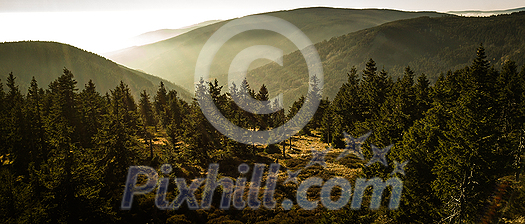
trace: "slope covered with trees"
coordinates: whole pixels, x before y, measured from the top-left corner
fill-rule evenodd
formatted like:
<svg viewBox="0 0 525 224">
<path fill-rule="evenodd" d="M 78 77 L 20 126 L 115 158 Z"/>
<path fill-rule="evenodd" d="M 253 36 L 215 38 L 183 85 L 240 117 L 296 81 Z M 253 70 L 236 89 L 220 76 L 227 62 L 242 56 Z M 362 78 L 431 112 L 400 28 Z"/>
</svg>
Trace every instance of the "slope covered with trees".
<svg viewBox="0 0 525 224">
<path fill-rule="evenodd" d="M 185 89 L 180 87 L 160 78 L 139 71 L 133 70 L 117 64 L 100 56 L 74 47 L 69 45 L 53 42 L 29 41 L 13 42 L 0 43 L 0 74 L 7 74 L 11 72 L 17 75 L 21 91 L 25 93 L 29 86 L 30 82 L 33 76 L 39 83 L 49 83 L 54 80 L 62 73 L 62 69 L 66 67 L 76 75 L 76 79 L 80 85 L 86 84 L 89 80 L 93 80 L 98 86 L 100 92 L 105 93 L 118 84 L 121 80 L 127 83 L 133 96 L 138 97 L 140 91 L 145 90 L 151 94 L 156 90 L 156 86 L 162 81 L 171 89 L 175 89 L 183 99 L 191 101 L 191 96 Z"/>
<path fill-rule="evenodd" d="M 523 169 L 523 136 L 524 127 L 525 66 L 519 73 L 519 68 L 514 61 L 507 61 L 500 70 L 494 69 L 490 63 L 483 47 L 479 47 L 475 58 L 468 66 L 440 76 L 433 87 L 424 74 L 416 75 L 410 67 L 406 67 L 403 75 L 395 81 L 379 72 L 374 61 L 369 59 L 359 79 L 355 69 L 350 71 L 347 82 L 343 85 L 327 110 L 334 111 L 335 117 L 342 117 L 343 122 L 328 124 L 335 130 L 339 125 L 353 136 L 359 136 L 373 129 L 373 133 L 367 140 L 381 148 L 394 144 L 389 153 L 389 168 L 376 164 L 364 169 L 363 176 L 370 178 L 387 174 L 402 177 L 404 181 L 403 203 L 397 211 L 381 210 L 371 216 L 393 223 L 471 223 L 476 222 L 493 223 L 505 216 L 515 218 L 517 209 L 523 213 L 523 202 L 509 199 L 523 194 L 524 179 L 520 174 Z M 392 168 L 397 166 L 394 162 L 409 161 L 405 168 L 405 174 L 396 174 Z M 357 213 L 350 210 L 337 212 L 335 217 L 350 216 Z M 366 158 L 372 155 L 369 146 L 364 153 Z M 512 183 L 516 192 L 504 188 Z M 326 136 L 331 129 L 324 128 L 323 132 Z M 332 143 L 337 145 L 337 139 L 333 139 Z M 338 220 L 332 216 L 327 220 Z"/>
<path fill-rule="evenodd" d="M 479 44 L 483 43 L 487 52 L 490 57 L 486 59 L 497 68 L 501 68 L 505 62 L 512 60 L 520 64 L 525 63 L 525 12 L 488 17 L 425 17 L 391 22 L 386 24 L 337 37 L 315 44 L 323 64 L 325 83 L 324 96 L 333 99 L 342 83 L 346 80 L 345 72 L 356 66 L 360 71 L 371 57 L 376 60 L 380 69 L 385 69 L 394 78 L 401 77 L 407 64 L 415 73 L 425 73 L 430 81 L 434 83 L 441 73 L 460 69 L 470 64 L 470 56 L 469 52 L 473 52 Z M 248 77 L 255 87 L 265 83 L 270 92 L 282 92 L 288 98 L 306 93 L 307 86 L 297 84 L 306 82 L 307 72 L 305 61 L 301 53 L 297 51 L 284 57 L 283 67 L 274 63 L 261 67 L 249 72 Z"/>
<path fill-rule="evenodd" d="M 139 69 L 171 81 L 192 91 L 194 90 L 194 75 L 197 58 L 203 46 L 213 33 L 232 20 L 227 20 L 196 29 L 176 37 L 163 41 L 142 46 L 134 47 L 104 55 L 116 62 L 135 69 Z M 306 8 L 260 14 L 281 18 L 293 24 L 306 34 L 310 40 L 314 43 L 359 30 L 376 26 L 384 23 L 402 19 L 414 18 L 423 16 L 438 17 L 448 15 L 443 13 L 429 12 L 406 12 L 394 10 L 366 9 L 359 10 L 355 9 L 345 9 L 317 7 L 313 8 Z M 295 45 L 278 34 L 270 31 L 257 30 L 245 32 L 234 37 L 225 44 L 217 54 L 213 65 L 212 74 L 227 74 L 230 63 L 239 52 L 247 47 L 258 45 L 271 45 L 283 50 L 285 55 L 298 49 Z M 259 66 L 269 62 L 268 61 L 256 61 L 252 66 Z M 224 79 L 220 83 L 226 83 Z"/>
<path fill-rule="evenodd" d="M 82 88 L 70 70 L 64 69 L 61 75 L 44 88 L 35 80 L 31 81 L 26 94 L 22 94 L 15 74 L 9 74 L 0 84 L 0 219 L 4 223 L 146 223 L 215 223 L 220 222 L 243 223 L 373 223 L 463 223 L 523 220 L 525 191 L 523 143 L 525 125 L 525 67 L 509 60 L 499 69 L 493 68 L 482 45 L 478 47 L 469 65 L 440 76 L 433 86 L 425 75 L 406 67 L 402 76 L 394 79 L 384 70 L 379 70 L 374 60 L 369 59 L 361 73 L 355 68 L 350 69 L 346 79 L 333 101 L 323 100 L 313 118 L 301 132 L 279 145 L 262 146 L 241 144 L 219 133 L 204 116 L 197 99 L 209 96 L 225 116 L 238 126 L 254 130 L 267 130 L 277 127 L 293 117 L 306 101 L 304 97 L 297 99 L 290 108 L 265 115 L 251 114 L 239 108 L 231 98 L 236 95 L 243 99 L 249 95 L 260 100 L 268 99 L 270 93 L 264 85 L 255 92 L 246 81 L 225 94 L 218 81 L 198 83 L 195 99 L 191 104 L 181 100 L 177 92 L 159 82 L 155 95 L 142 91 L 138 99 L 134 98 L 128 85 L 121 81 L 106 95 L 99 94 L 96 83 L 89 81 Z M 151 166 L 163 177 L 192 179 L 205 176 L 209 163 L 219 163 L 221 177 L 249 178 L 250 174 L 239 174 L 237 166 L 244 163 L 249 165 L 279 163 L 281 167 L 274 196 L 278 203 L 274 209 L 219 209 L 221 190 L 217 190 L 210 209 L 190 210 L 185 202 L 178 210 L 162 210 L 157 208 L 155 191 L 145 195 L 136 195 L 131 210 L 119 210 L 128 168 L 133 165 Z M 352 184 L 358 178 L 402 178 L 404 186 L 399 209 L 388 210 L 388 201 L 393 189 L 386 189 L 379 209 L 370 208 L 371 197 L 364 196 L 362 209 L 354 210 L 349 204 L 338 210 L 329 210 L 320 204 L 314 210 L 304 210 L 297 205 L 297 184 L 286 182 L 286 171 L 298 171 L 298 182 L 314 176 L 326 181 L 335 176 L 346 177 Z M 364 135 L 373 130 L 363 145 L 363 160 L 352 154 L 340 160 L 335 159 L 345 146 L 344 131 L 355 137 Z M 309 147 L 332 145 L 325 158 L 328 167 L 317 166 L 305 167 L 311 156 Z M 387 166 L 377 162 L 369 166 L 364 162 L 372 157 L 371 144 L 381 148 L 393 145 L 387 155 Z M 171 202 L 179 194 L 174 184 L 170 184 L 165 198 Z M 320 187 L 308 190 L 308 200 L 319 200 Z M 172 164 L 173 170 L 169 175 L 160 173 L 161 164 Z M 286 198 L 292 200 L 293 207 L 286 211 L 280 203 Z M 341 192 L 335 189 L 330 195 L 337 197 Z M 196 193 L 196 200 L 201 201 L 202 194 Z M 403 170 L 398 163 L 407 162 Z M 311 89 L 318 89 L 314 81 Z M 203 184 L 196 191 L 203 192 Z"/>
</svg>

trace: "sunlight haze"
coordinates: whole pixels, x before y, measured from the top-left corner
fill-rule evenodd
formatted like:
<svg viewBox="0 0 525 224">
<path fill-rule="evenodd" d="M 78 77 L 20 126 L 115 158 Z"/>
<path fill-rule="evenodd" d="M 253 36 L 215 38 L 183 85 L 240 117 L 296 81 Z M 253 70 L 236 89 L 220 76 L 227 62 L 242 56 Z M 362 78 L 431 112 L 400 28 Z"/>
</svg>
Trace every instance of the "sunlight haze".
<svg viewBox="0 0 525 224">
<path fill-rule="evenodd" d="M 1 36 L 0 42 L 6 42 L 28 40 L 55 41 L 69 44 L 99 54 L 117 50 L 131 46 L 129 39 L 146 32 L 161 29 L 175 29 L 210 20 L 226 20 L 252 14 L 289 9 L 320 6 L 344 8 L 382 8 L 413 11 L 432 11 L 445 12 L 455 10 L 495 10 L 522 7 L 522 1 L 448 1 L 387 1 L 383 0 L 367 1 L 289 1 L 261 1 L 257 2 L 237 1 L 223 1 L 219 3 L 215 1 L 182 2 L 157 0 L 153 1 L 67 1 L 63 0 L 43 1 L 30 0 L 14 1 L 0 0 L 0 21 L 11 21 L 0 23 Z"/>
</svg>

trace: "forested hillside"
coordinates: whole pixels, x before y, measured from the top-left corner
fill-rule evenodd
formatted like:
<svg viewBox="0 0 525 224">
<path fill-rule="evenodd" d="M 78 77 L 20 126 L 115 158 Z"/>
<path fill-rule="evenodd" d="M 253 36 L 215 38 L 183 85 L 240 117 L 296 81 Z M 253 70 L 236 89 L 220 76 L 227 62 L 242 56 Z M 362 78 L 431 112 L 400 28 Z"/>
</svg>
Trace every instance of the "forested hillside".
<svg viewBox="0 0 525 224">
<path fill-rule="evenodd" d="M 116 62 L 131 68 L 139 69 L 171 81 L 192 91 L 194 87 L 194 75 L 197 58 L 203 46 L 213 33 L 232 20 L 227 20 L 193 30 L 173 38 L 144 46 L 134 47 L 107 54 L 108 58 Z M 261 14 L 281 18 L 293 24 L 308 36 L 312 43 L 315 43 L 345 34 L 397 20 L 424 16 L 435 17 L 447 16 L 447 14 L 432 12 L 408 12 L 393 10 L 367 9 L 345 9 L 317 7 L 265 13 Z M 279 34 L 273 32 L 261 30 L 252 30 L 235 36 L 224 45 L 218 53 L 213 64 L 212 75 L 227 73 L 231 60 L 242 50 L 253 45 L 271 45 L 283 50 L 284 55 L 297 50 L 296 46 Z M 252 66 L 259 66 L 269 62 L 268 61 L 255 61 Z"/>
<path fill-rule="evenodd" d="M 393 80 L 383 71 L 379 71 L 374 61 L 370 59 L 359 77 L 355 69 L 350 71 L 347 82 L 343 85 L 326 111 L 324 120 L 325 130 L 345 130 L 353 136 L 359 136 L 373 129 L 373 136 L 367 139 L 382 148 L 392 144 L 393 148 L 389 151 L 389 163 L 408 161 L 403 177 L 405 189 L 403 202 L 398 211 L 384 211 L 384 221 L 395 223 L 492 223 L 510 218 L 521 217 L 525 208 L 523 202 L 515 199 L 523 197 L 524 192 L 523 163 L 524 114 L 525 67 L 521 66 L 521 72 L 514 61 L 508 61 L 498 69 L 493 68 L 483 47 L 478 47 L 475 58 L 464 68 L 440 75 L 433 86 L 424 74 L 416 74 L 410 67 L 406 67 L 403 75 Z M 370 178 L 387 174 L 394 175 L 391 168 L 377 164 L 364 171 L 364 176 Z M 344 146 L 338 139 L 342 137 L 335 131 L 332 144 Z M 509 190 L 511 184 L 515 192 Z M 363 154 L 371 156 L 370 151 Z M 350 215 L 356 212 L 348 211 Z"/>
<path fill-rule="evenodd" d="M 483 43 L 489 56 L 488 61 L 496 68 L 501 68 L 505 62 L 511 60 L 523 65 L 525 61 L 525 12 L 489 17 L 425 17 L 391 22 L 383 25 L 337 37 L 315 44 L 323 64 L 325 80 L 324 96 L 333 99 L 339 88 L 346 79 L 345 73 L 355 66 L 360 70 L 370 58 L 376 59 L 379 70 L 384 69 L 394 78 L 402 76 L 404 69 L 408 64 L 415 73 L 425 73 L 430 81 L 434 83 L 441 73 L 457 70 L 469 65 L 471 59 L 469 52 L 473 52 L 479 44 Z M 250 71 L 248 77 L 254 87 L 265 83 L 271 93 L 284 93 L 285 99 L 306 93 L 307 85 L 297 85 L 307 81 L 307 69 L 303 56 L 297 51 L 284 57 L 283 67 L 273 63 Z M 224 75 L 220 81 L 225 82 L 226 79 Z"/>
<path fill-rule="evenodd" d="M 97 83 L 79 84 L 71 70 L 63 69 L 62 74 L 48 85 L 32 79 L 25 95 L 15 74 L 5 74 L 0 86 L 0 222 L 5 223 L 268 223 L 491 223 L 518 223 L 524 219 L 525 179 L 523 175 L 523 142 L 525 126 L 525 67 L 511 60 L 494 69 L 482 45 L 476 51 L 464 52 L 470 57 L 468 66 L 440 75 L 432 86 L 426 76 L 407 67 L 400 78 L 393 78 L 379 68 L 374 60 L 368 59 L 363 70 L 352 68 L 333 100 L 323 100 L 312 120 L 296 135 L 278 145 L 245 145 L 228 138 L 215 130 L 205 118 L 197 101 L 187 103 L 180 99 L 177 92 L 160 85 L 155 94 L 142 93 L 139 98 L 134 98 L 127 83 L 121 81 L 106 95 L 99 92 Z M 164 210 L 157 207 L 160 196 L 171 202 L 184 190 L 174 178 L 185 178 L 188 182 L 206 176 L 209 163 L 219 163 L 219 177 L 249 180 L 252 174 L 242 174 L 239 164 L 251 166 L 274 163 L 280 164 L 274 196 L 277 203 L 274 209 L 245 207 L 226 210 L 219 209 L 220 194 L 225 188 L 218 188 L 210 209 L 189 210 L 190 199 L 179 208 Z M 400 178 L 404 185 L 399 209 L 388 210 L 388 202 L 394 190 L 387 186 L 378 210 L 372 207 L 372 191 L 365 191 L 361 208 L 353 210 L 349 204 L 337 210 L 329 210 L 320 203 L 310 211 L 297 205 L 298 185 L 309 177 L 319 177 L 321 183 L 339 175 L 353 184 L 359 178 Z M 297 99 L 290 108 L 265 115 L 250 114 L 236 106 L 229 94 L 223 93 L 221 83 L 204 81 L 199 84 L 197 94 L 196 99 L 208 93 L 222 113 L 237 125 L 254 130 L 268 130 L 279 126 L 294 116 L 304 103 L 304 98 Z M 128 168 L 135 165 L 151 166 L 163 177 L 170 178 L 166 194 L 156 194 L 157 190 L 145 195 L 135 195 L 131 210 L 120 210 Z M 265 86 L 254 91 L 246 81 L 231 91 L 231 95 L 240 92 L 265 101 L 271 94 Z M 338 155 L 350 147 L 350 137 L 366 136 L 370 130 L 370 135 L 363 140 L 363 158 L 350 154 L 339 160 Z M 372 148 L 388 148 L 385 163 L 364 164 L 376 155 Z M 309 165 L 318 150 L 326 150 L 326 164 Z M 312 187 L 306 193 L 309 201 L 319 201 L 321 187 Z M 204 184 L 194 188 L 198 207 L 202 199 Z M 287 182 L 287 171 L 297 172 L 295 182 Z M 334 198 L 343 196 L 339 188 L 328 193 Z M 161 164 L 171 164 L 173 170 L 161 170 Z M 288 198 L 292 204 L 289 209 L 280 203 Z M 250 197 L 246 191 L 240 198 Z M 262 201 L 262 193 L 254 196 Z M 244 187 L 252 186 L 247 180 Z M 398 164 L 407 162 L 404 168 Z"/>
<path fill-rule="evenodd" d="M 33 76 L 40 83 L 47 84 L 59 77 L 62 72 L 63 68 L 67 68 L 75 74 L 80 86 L 87 84 L 89 80 L 93 80 L 97 85 L 100 92 L 104 94 L 117 85 L 121 80 L 128 84 L 132 95 L 137 98 L 142 90 L 146 90 L 149 94 L 153 94 L 161 81 L 164 82 L 167 88 L 176 90 L 184 100 L 191 101 L 191 96 L 187 90 L 160 78 L 141 72 L 124 67 L 100 56 L 77 48 L 69 45 L 53 42 L 29 41 L 13 42 L 0 43 L 0 74 L 8 74 L 11 72 L 16 75 L 21 91 L 24 92 L 29 88 L 29 84 Z"/>
</svg>

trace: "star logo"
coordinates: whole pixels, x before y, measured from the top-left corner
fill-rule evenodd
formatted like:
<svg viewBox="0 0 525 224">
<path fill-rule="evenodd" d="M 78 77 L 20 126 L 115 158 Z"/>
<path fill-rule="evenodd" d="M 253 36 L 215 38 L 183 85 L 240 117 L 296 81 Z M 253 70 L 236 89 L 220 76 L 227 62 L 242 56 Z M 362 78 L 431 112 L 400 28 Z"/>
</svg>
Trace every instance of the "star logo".
<svg viewBox="0 0 525 224">
<path fill-rule="evenodd" d="M 285 184 L 289 182 L 293 182 L 297 184 L 298 184 L 298 174 L 299 174 L 301 170 L 300 169 L 294 172 L 289 170 L 287 170 L 288 178 L 285 180 L 284 184 Z"/>
<path fill-rule="evenodd" d="M 371 143 L 371 147 L 374 155 L 372 157 L 367 164 L 364 165 L 367 166 L 368 166 L 376 162 L 381 162 L 384 166 L 388 166 L 386 155 L 393 145 L 390 145 L 382 149 L 379 148 L 372 144 Z"/>
<path fill-rule="evenodd" d="M 390 174 L 394 175 L 393 174 L 399 173 L 403 175 L 405 175 L 404 168 L 407 164 L 409 162 L 408 160 L 402 163 L 400 163 L 396 161 L 394 161 L 395 166 L 394 171 Z"/>
<path fill-rule="evenodd" d="M 331 147 L 330 147 L 325 150 L 319 151 L 315 149 L 312 147 L 311 149 L 313 158 L 312 158 L 306 166 L 305 168 L 309 168 L 308 167 L 313 165 L 316 163 L 324 167 L 326 166 L 325 158 L 324 158 L 328 152 L 329 151 L 331 150 Z"/>
<path fill-rule="evenodd" d="M 365 140 L 369 137 L 372 132 L 372 130 L 356 139 L 351 136 L 347 133 L 343 132 L 345 138 L 346 144 L 346 146 L 344 150 L 335 160 L 339 160 L 345 157 L 350 153 L 352 153 L 362 160 L 365 160 L 363 155 L 362 153 L 362 149 L 361 147 Z"/>
</svg>

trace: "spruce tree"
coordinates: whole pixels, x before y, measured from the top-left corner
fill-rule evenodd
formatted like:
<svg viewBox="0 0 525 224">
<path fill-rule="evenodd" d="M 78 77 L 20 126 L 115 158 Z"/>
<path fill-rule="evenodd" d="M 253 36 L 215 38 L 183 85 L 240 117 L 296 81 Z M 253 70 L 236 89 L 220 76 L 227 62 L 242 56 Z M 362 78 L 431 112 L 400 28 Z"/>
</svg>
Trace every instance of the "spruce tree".
<svg viewBox="0 0 525 224">
<path fill-rule="evenodd" d="M 104 114 L 104 121 L 98 131 L 94 138 L 96 150 L 97 159 L 96 163 L 98 166 L 100 180 L 105 184 L 100 187 L 100 197 L 105 199 L 104 204 L 109 211 L 118 211 L 122 194 L 122 188 L 120 187 L 125 176 L 126 178 L 128 167 L 137 163 L 137 156 L 138 144 L 133 136 L 139 131 L 137 125 L 138 116 L 136 116 L 136 106 L 134 107 L 128 99 L 131 99 L 127 85 L 121 82 L 110 94 L 108 99 L 108 114 Z"/>
<path fill-rule="evenodd" d="M 361 92 L 360 94 L 363 100 L 364 109 L 363 112 L 363 117 L 366 119 L 377 119 L 379 115 L 379 111 L 383 103 L 386 99 L 391 87 L 392 82 L 389 78 L 385 70 L 380 71 L 378 75 L 376 64 L 371 58 L 367 63 L 362 75 Z"/>
<path fill-rule="evenodd" d="M 6 106 L 5 93 L 3 89 L 3 84 L 1 80 L 0 78 L 0 114 L 4 115 L 0 117 L 0 154 L 5 156 L 8 152 L 7 141 L 7 130 L 8 132 L 7 123 L 7 116 Z M 0 161 L 3 164 L 6 159 L 8 159 L 3 157 Z"/>
<path fill-rule="evenodd" d="M 168 115 L 166 110 L 167 108 L 167 91 L 165 87 L 163 82 L 161 80 L 159 87 L 156 94 L 154 98 L 154 105 L 155 113 L 157 117 L 157 119 L 160 123 L 161 126 L 165 128 L 169 125 L 169 120 Z"/>
<path fill-rule="evenodd" d="M 181 127 L 182 129 L 182 121 L 185 117 L 183 110 L 184 108 L 185 102 L 178 98 L 177 93 L 175 90 L 170 90 L 168 93 L 168 104 L 171 117 L 171 122 L 169 126 L 168 125 L 167 133 L 171 142 L 174 147 L 180 139 L 182 132 Z"/>
<path fill-rule="evenodd" d="M 145 140 L 149 146 L 150 152 L 150 159 L 153 159 L 154 155 L 153 156 L 153 151 L 152 134 L 148 131 L 147 127 L 153 125 L 155 125 L 154 121 L 154 117 L 153 110 L 151 104 L 149 100 L 149 96 L 145 90 L 142 91 L 140 95 L 139 106 L 140 114 L 142 122 L 143 134 Z"/>
<path fill-rule="evenodd" d="M 217 149 L 217 140 L 216 131 L 208 121 L 202 112 L 200 107 L 209 107 L 209 105 L 199 105 L 199 102 L 207 102 L 203 99 L 210 96 L 205 95 L 210 93 L 206 91 L 206 87 L 207 83 L 202 80 L 196 85 L 196 98 L 190 106 L 189 114 L 187 115 L 187 119 L 184 119 L 182 125 L 184 131 L 183 132 L 182 138 L 186 146 L 184 152 L 185 157 L 197 164 L 204 166 L 209 163 L 213 156 L 212 149 Z M 201 99 L 201 101 L 197 101 L 197 99 Z"/>
<path fill-rule="evenodd" d="M 258 117 L 258 126 L 260 130 L 267 130 L 269 126 L 269 115 L 267 114 L 260 114 L 256 117 Z M 265 85 L 263 84 L 260 89 L 258 93 L 256 95 L 256 99 L 260 101 L 267 101 L 269 100 L 269 96 L 268 91 Z M 258 111 L 267 110 L 271 109 L 269 103 L 264 103 L 261 108 L 257 108 Z"/>
<path fill-rule="evenodd" d="M 476 58 L 468 69 L 464 69 L 459 75 L 460 86 L 462 86 L 460 96 L 451 110 L 452 116 L 448 123 L 449 130 L 445 131 L 444 138 L 440 141 L 437 155 L 440 159 L 432 170 L 437 177 L 433 184 L 433 189 L 444 203 L 443 211 L 447 214 L 442 221 L 463 222 L 476 220 L 476 212 L 478 208 L 490 195 L 498 178 L 502 175 L 500 168 L 509 162 L 499 151 L 497 141 L 502 135 L 498 127 L 496 108 L 498 107 L 497 102 L 494 97 L 498 94 L 494 88 L 495 72 L 489 66 L 483 47 L 479 46 Z"/>
<path fill-rule="evenodd" d="M 139 105 L 140 111 L 140 115 L 144 126 L 151 126 L 155 124 L 153 110 L 151 103 L 149 99 L 149 94 L 144 90 L 140 95 Z"/>
<path fill-rule="evenodd" d="M 93 138 L 98 131 L 102 125 L 103 116 L 106 105 L 102 96 L 96 90 L 96 86 L 90 79 L 82 91 L 79 95 L 79 105 L 81 125 L 82 130 L 81 135 L 81 142 L 82 146 L 86 148 L 90 148 L 94 147 Z"/>
<path fill-rule="evenodd" d="M 93 159 L 94 155 L 91 151 L 82 147 L 80 143 L 81 139 L 79 134 L 80 124 L 79 100 L 76 85 L 72 72 L 64 68 L 64 73 L 56 80 L 50 84 L 50 91 L 48 96 L 52 103 L 49 113 L 45 120 L 45 124 L 47 139 L 49 146 L 48 156 L 39 173 L 40 180 L 47 189 L 43 193 L 42 201 L 47 204 L 46 211 L 49 220 L 55 223 L 70 222 L 77 222 L 80 220 L 91 220 L 95 212 L 94 207 L 103 205 L 102 201 L 97 200 L 100 189 L 101 183 L 98 177 L 99 172 Z"/>
<path fill-rule="evenodd" d="M 355 122 L 363 120 L 363 114 L 365 109 L 363 107 L 363 101 L 360 95 L 360 84 L 359 79 L 357 74 L 357 70 L 354 66 L 347 75 L 348 79 L 347 82 L 343 84 L 333 101 L 333 106 L 336 113 L 343 117 L 344 124 L 343 128 L 348 132 L 353 131 Z"/>
<path fill-rule="evenodd" d="M 418 120 L 418 119 L 422 118 L 424 112 L 425 112 L 429 109 L 430 109 L 432 101 L 431 102 L 430 95 L 431 89 L 430 85 L 430 81 L 428 79 L 425 74 L 421 74 L 418 78 L 416 83 L 414 87 L 415 95 L 416 99 L 415 100 L 416 105 L 415 106 L 414 117 L 415 115 L 414 120 Z"/>
<path fill-rule="evenodd" d="M 27 175 L 27 171 L 30 154 L 29 150 L 25 145 L 24 137 L 27 133 L 26 121 L 24 117 L 23 110 L 24 100 L 16 82 L 16 78 L 11 71 L 7 79 L 6 87 L 8 87 L 8 91 L 5 97 L 6 115 L 7 115 L 6 126 L 6 143 L 7 153 L 5 156 L 9 155 L 9 160 L 13 161 L 13 168 L 16 174 Z"/>
</svg>

